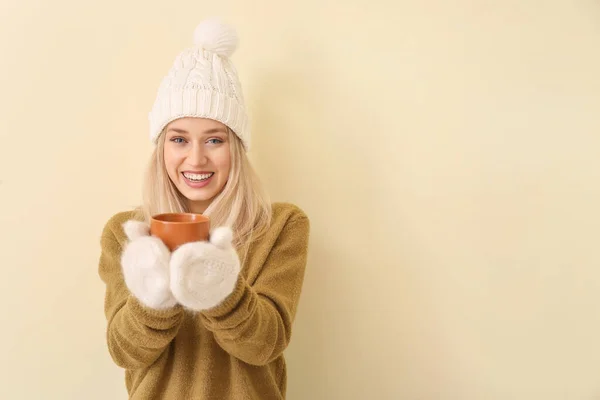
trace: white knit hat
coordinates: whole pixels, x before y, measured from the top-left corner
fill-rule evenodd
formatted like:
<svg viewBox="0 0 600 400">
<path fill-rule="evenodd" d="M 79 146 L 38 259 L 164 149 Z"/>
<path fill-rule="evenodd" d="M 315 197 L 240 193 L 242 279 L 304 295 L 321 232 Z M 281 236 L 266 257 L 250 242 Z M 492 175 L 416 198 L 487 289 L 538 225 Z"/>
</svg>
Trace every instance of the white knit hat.
<svg viewBox="0 0 600 400">
<path fill-rule="evenodd" d="M 241 140 L 246 150 L 249 150 L 250 138 L 250 129 L 241 87 L 236 70 L 229 59 L 238 46 L 238 37 L 235 30 L 216 19 L 209 19 L 200 23 L 194 31 L 194 46 L 186 49 L 179 54 L 169 72 L 160 85 L 156 99 L 149 116 L 150 137 L 154 144 L 165 126 L 172 121 L 182 117 L 201 117 L 216 120 L 228 126 Z"/>
</svg>

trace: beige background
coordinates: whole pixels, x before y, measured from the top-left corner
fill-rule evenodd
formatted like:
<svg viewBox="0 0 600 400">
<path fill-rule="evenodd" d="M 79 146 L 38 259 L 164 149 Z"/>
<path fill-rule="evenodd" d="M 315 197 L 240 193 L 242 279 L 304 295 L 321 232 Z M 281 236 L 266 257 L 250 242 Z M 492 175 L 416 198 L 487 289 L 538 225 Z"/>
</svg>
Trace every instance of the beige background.
<svg viewBox="0 0 600 400">
<path fill-rule="evenodd" d="M 202 18 L 218 14 L 237 26 L 243 43 L 234 57 L 244 85 L 254 129 L 252 158 L 275 199 L 296 202 L 312 219 L 312 243 L 305 287 L 289 357 L 289 400 L 374 399 L 449 400 L 590 400 L 600 398 L 600 254 L 598 247 L 600 224 L 600 3 L 591 0 L 545 1 L 368 1 L 104 1 L 102 5 L 72 0 L 2 0 L 0 7 L 0 241 L 3 271 L 0 289 L 3 311 L 0 399 L 125 399 L 123 372 L 112 364 L 104 343 L 103 288 L 96 271 L 101 227 L 112 214 L 138 203 L 141 175 L 149 152 L 146 118 L 159 82 Z"/>
</svg>

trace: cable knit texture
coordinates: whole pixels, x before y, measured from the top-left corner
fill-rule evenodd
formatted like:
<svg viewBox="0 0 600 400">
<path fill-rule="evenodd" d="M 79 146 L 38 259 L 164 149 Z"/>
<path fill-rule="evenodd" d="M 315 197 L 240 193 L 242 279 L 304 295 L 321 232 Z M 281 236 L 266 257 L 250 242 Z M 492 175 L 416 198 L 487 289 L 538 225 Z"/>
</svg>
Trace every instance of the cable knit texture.
<svg viewBox="0 0 600 400">
<path fill-rule="evenodd" d="M 167 74 L 160 83 L 153 106 L 149 114 L 150 138 L 155 144 L 163 129 L 169 122 L 182 117 L 202 117 L 219 121 L 231 128 L 241 140 L 246 150 L 250 148 L 250 124 L 237 71 L 230 58 L 237 48 L 239 39 L 235 29 L 217 19 L 209 19 L 201 22 L 193 32 L 194 45 L 181 51 L 176 57 L 174 62 Z"/>
<path fill-rule="evenodd" d="M 274 203 L 273 208 L 273 221 L 266 235 L 251 243 L 245 260 L 238 273 L 229 273 L 235 270 L 235 262 L 209 271 L 230 271 L 216 274 L 208 279 L 200 278 L 199 282 L 218 282 L 222 278 L 235 276 L 233 287 L 228 295 L 214 306 L 204 309 L 209 303 L 204 304 L 195 311 L 178 304 L 172 307 L 157 309 L 148 306 L 130 291 L 125 281 L 120 261 L 124 249 L 130 242 L 122 227 L 127 220 L 142 218 L 137 212 L 116 213 L 106 224 L 102 234 L 99 273 L 106 287 L 105 302 L 108 350 L 115 363 L 125 369 L 125 380 L 130 399 L 218 399 L 222 400 L 235 399 L 285 399 L 287 377 L 283 352 L 289 344 L 305 272 L 309 235 L 309 221 L 301 209 L 289 203 Z M 213 241 L 201 251 L 227 251 L 228 236 L 225 231 L 211 233 Z M 172 263 L 178 248 L 171 256 Z M 192 272 L 190 279 L 198 279 Z"/>
</svg>

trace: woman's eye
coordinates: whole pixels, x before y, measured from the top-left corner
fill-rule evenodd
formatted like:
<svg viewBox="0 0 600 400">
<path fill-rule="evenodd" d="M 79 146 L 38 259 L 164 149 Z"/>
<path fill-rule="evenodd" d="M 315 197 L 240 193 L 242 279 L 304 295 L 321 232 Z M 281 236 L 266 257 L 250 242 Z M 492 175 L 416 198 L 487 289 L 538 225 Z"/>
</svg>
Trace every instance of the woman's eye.
<svg viewBox="0 0 600 400">
<path fill-rule="evenodd" d="M 171 139 L 172 142 L 177 143 L 183 143 L 184 141 L 184 139 L 180 137 L 175 137 Z"/>
<path fill-rule="evenodd" d="M 216 144 L 223 143 L 223 141 L 217 138 L 211 138 L 213 139 L 209 139 L 208 142 L 211 143 Z"/>
</svg>

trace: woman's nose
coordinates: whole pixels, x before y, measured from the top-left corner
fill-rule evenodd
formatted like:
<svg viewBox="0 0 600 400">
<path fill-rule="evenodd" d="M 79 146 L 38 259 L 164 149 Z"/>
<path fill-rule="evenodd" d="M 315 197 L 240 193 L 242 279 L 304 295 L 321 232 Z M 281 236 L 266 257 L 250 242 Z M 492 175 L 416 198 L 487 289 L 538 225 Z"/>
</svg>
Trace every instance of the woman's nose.
<svg viewBox="0 0 600 400">
<path fill-rule="evenodd" d="M 203 148 L 201 144 L 196 143 L 192 146 L 188 155 L 188 161 L 191 165 L 195 165 L 200 166 L 205 164 L 207 159 L 206 155 Z"/>
</svg>

